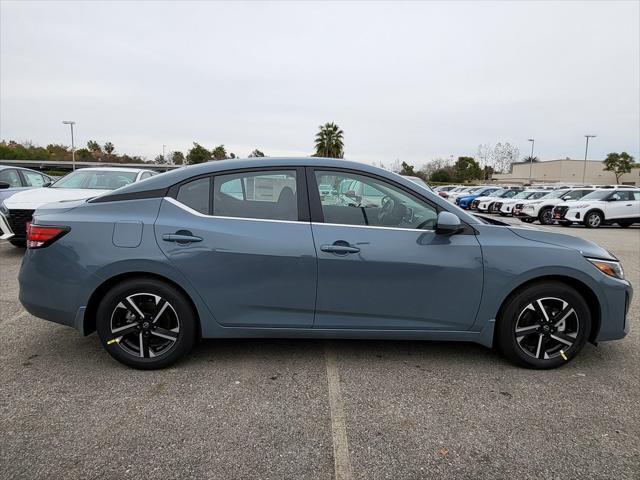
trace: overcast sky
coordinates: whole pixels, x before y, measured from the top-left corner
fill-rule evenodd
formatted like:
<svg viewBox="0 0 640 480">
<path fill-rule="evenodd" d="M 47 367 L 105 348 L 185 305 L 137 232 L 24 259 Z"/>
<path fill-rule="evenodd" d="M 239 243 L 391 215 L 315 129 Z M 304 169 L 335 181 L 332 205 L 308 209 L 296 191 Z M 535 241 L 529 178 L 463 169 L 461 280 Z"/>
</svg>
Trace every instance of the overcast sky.
<svg viewBox="0 0 640 480">
<path fill-rule="evenodd" d="M 640 2 L 393 2 L 318 3 L 110 2 L 17 2 L 0 0 L 0 138 L 39 143 L 70 143 L 68 129 L 61 120 L 76 120 L 76 146 L 84 146 L 89 139 L 114 142 L 117 152 L 155 157 L 166 143 L 168 150 L 187 150 L 194 140 L 209 148 L 221 143 L 242 157 L 257 147 L 268 155 L 307 155 L 313 152 L 313 140 L 319 124 L 334 120 L 345 131 L 345 157 L 370 163 L 403 160 L 418 166 L 439 156 L 475 154 L 480 143 L 510 142 L 519 147 L 522 156 L 530 154 L 528 138 L 536 138 L 536 156 L 544 159 L 584 157 L 584 133 L 598 134 L 590 144 L 589 158 L 603 158 L 608 152 L 625 150 L 638 159 L 640 152 Z"/>
</svg>

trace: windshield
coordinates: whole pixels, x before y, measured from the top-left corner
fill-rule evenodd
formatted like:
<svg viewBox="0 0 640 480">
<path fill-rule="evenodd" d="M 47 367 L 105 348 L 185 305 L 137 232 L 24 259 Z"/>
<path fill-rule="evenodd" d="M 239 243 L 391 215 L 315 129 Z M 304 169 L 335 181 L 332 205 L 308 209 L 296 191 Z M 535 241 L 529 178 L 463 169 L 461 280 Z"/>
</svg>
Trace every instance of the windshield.
<svg viewBox="0 0 640 480">
<path fill-rule="evenodd" d="M 597 190 L 588 194 L 581 198 L 581 200 L 601 200 L 607 197 L 611 194 L 612 190 Z"/>
<path fill-rule="evenodd" d="M 542 197 L 545 199 L 560 198 L 564 195 L 568 193 L 568 190 L 558 190 L 547 194 Z"/>
<path fill-rule="evenodd" d="M 512 197 L 512 198 L 517 199 L 525 199 L 529 197 L 533 192 L 529 191 L 523 191 Z"/>
<path fill-rule="evenodd" d="M 547 192 L 543 192 L 533 192 L 527 197 L 525 198 L 532 199 L 538 199 L 546 196 L 547 194 Z"/>
<path fill-rule="evenodd" d="M 113 190 L 135 182 L 138 172 L 83 170 L 78 170 L 71 173 L 54 183 L 50 188 L 87 189 L 94 189 Z"/>
</svg>

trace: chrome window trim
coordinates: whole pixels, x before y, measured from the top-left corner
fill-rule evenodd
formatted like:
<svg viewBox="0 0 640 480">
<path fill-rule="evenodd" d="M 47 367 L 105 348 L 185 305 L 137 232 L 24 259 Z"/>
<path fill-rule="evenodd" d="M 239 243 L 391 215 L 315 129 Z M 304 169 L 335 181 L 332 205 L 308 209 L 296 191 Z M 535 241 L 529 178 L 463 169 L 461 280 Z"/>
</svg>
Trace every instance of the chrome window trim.
<svg viewBox="0 0 640 480">
<path fill-rule="evenodd" d="M 184 210 L 192 214 L 203 218 L 224 219 L 236 220 L 253 221 L 270 222 L 277 223 L 300 224 L 308 224 L 311 223 L 307 221 L 293 220 L 264 219 L 248 217 L 240 217 L 226 216 L 212 215 L 204 214 L 195 210 L 171 197 L 164 196 L 163 199 Z"/>
<path fill-rule="evenodd" d="M 266 222 L 295 224 L 300 224 L 337 227 L 360 228 L 394 230 L 416 232 L 433 232 L 436 230 L 430 229 L 412 229 L 396 227 L 390 227 L 366 225 L 357 225 L 315 222 L 299 221 L 253 218 L 224 216 L 204 214 L 193 209 L 171 197 L 164 196 L 163 199 L 189 213 L 202 218 L 237 220 Z"/>
</svg>

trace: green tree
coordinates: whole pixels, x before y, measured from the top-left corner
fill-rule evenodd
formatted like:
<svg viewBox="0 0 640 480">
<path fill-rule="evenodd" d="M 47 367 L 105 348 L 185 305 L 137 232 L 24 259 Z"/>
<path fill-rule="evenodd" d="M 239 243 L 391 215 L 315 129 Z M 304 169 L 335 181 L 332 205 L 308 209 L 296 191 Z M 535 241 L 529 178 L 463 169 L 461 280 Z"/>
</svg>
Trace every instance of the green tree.
<svg viewBox="0 0 640 480">
<path fill-rule="evenodd" d="M 474 158 L 462 156 L 463 157 L 459 157 L 453 167 L 456 181 L 464 182 L 476 179 L 482 178 L 482 171 L 479 165 Z"/>
<path fill-rule="evenodd" d="M 166 160 L 164 156 L 161 154 L 159 154 L 155 157 L 154 162 L 156 164 L 166 164 Z"/>
<path fill-rule="evenodd" d="M 115 149 L 115 148 L 112 142 L 106 142 L 104 146 L 104 150 L 107 154 L 107 155 L 111 156 L 111 155 Z"/>
<path fill-rule="evenodd" d="M 399 172 L 400 175 L 409 176 L 417 176 L 417 174 L 415 171 L 413 166 L 403 161 L 401 165 L 401 168 Z"/>
<path fill-rule="evenodd" d="M 254 149 L 249 155 L 248 157 L 251 158 L 261 157 L 265 157 L 265 154 L 261 151 L 257 149 Z"/>
<path fill-rule="evenodd" d="M 616 183 L 620 183 L 620 179 L 623 174 L 628 173 L 635 167 L 634 162 L 634 157 L 630 156 L 627 152 L 618 153 L 614 152 L 608 154 L 604 162 L 605 167 L 604 170 L 613 172 L 616 178 Z"/>
<path fill-rule="evenodd" d="M 189 151 L 186 157 L 187 164 L 197 164 L 206 162 L 211 160 L 211 152 L 202 146 L 195 142 L 193 144 L 194 146 Z"/>
<path fill-rule="evenodd" d="M 185 158 L 183 153 L 179 151 L 174 151 L 171 156 L 171 163 L 175 165 L 180 165 L 184 164 Z"/>
<path fill-rule="evenodd" d="M 84 161 L 87 161 L 92 159 L 92 157 L 91 153 L 88 149 L 84 148 L 83 148 L 76 150 L 75 154 L 77 159 Z"/>
<path fill-rule="evenodd" d="M 48 152 L 49 158 L 50 160 L 63 161 L 69 159 L 70 155 L 69 148 L 66 146 L 59 144 L 50 144 L 45 148 Z"/>
<path fill-rule="evenodd" d="M 343 137 L 344 133 L 334 122 L 330 122 L 320 126 L 315 138 L 315 156 L 333 158 L 343 158 L 344 154 L 344 146 Z"/>
<path fill-rule="evenodd" d="M 534 156 L 528 156 L 523 158 L 522 162 L 527 163 L 535 163 L 539 162 L 539 161 L 538 157 Z"/>
<path fill-rule="evenodd" d="M 89 140 L 87 143 L 87 149 L 91 151 L 92 152 L 101 152 L 102 150 L 98 142 L 94 140 Z"/>
<path fill-rule="evenodd" d="M 216 147 L 211 151 L 214 160 L 223 160 L 227 158 L 227 153 L 224 145 L 220 145 Z"/>
<path fill-rule="evenodd" d="M 429 180 L 435 182 L 453 182 L 453 176 L 450 168 L 445 167 L 436 170 L 431 173 Z"/>
</svg>

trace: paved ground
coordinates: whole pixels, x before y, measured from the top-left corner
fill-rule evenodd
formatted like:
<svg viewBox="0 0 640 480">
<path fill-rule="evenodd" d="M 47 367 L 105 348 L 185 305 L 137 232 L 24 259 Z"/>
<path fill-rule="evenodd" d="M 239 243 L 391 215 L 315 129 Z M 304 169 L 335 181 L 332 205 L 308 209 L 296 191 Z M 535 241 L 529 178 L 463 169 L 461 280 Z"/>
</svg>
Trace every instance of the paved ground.
<svg viewBox="0 0 640 480">
<path fill-rule="evenodd" d="M 538 372 L 517 368 L 480 346 L 448 343 L 372 341 L 209 341 L 200 346 L 188 360 L 169 370 L 143 373 L 122 367 L 103 352 L 95 336 L 84 338 L 69 329 L 36 319 L 23 312 L 17 300 L 16 278 L 22 251 L 0 243 L 0 471 L 3 478 L 64 479 L 118 478 L 320 479 L 337 477 L 360 479 L 474 478 L 640 478 L 640 295 L 636 295 L 630 312 L 631 334 L 623 341 L 586 347 L 578 360 L 557 371 Z M 568 232 L 596 241 L 619 256 L 632 283 L 640 290 L 640 228 L 623 230 L 615 227 L 592 231 L 577 226 Z"/>
</svg>

